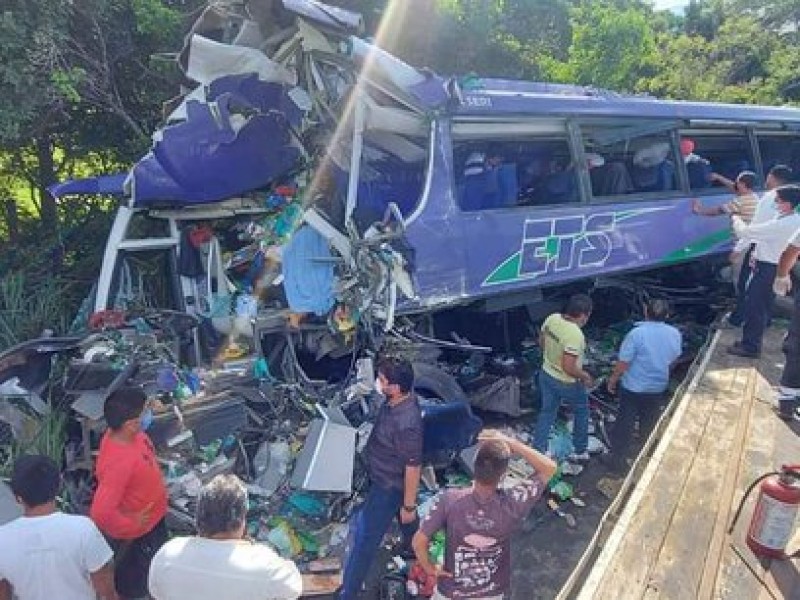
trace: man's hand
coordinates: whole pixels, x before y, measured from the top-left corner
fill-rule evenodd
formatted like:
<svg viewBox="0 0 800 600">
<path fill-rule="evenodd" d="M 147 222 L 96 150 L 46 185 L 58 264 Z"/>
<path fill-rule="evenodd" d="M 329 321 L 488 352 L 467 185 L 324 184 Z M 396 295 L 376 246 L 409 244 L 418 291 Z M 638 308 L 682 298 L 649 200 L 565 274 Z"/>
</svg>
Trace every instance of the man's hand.
<svg viewBox="0 0 800 600">
<path fill-rule="evenodd" d="M 609 378 L 606 385 L 608 392 L 612 394 L 616 394 L 617 390 L 618 378 L 613 377 L 609 377 Z"/>
<path fill-rule="evenodd" d="M 702 206 L 699 200 L 697 199 L 693 199 L 692 204 L 692 212 L 697 215 L 701 214 L 701 210 Z"/>
<path fill-rule="evenodd" d="M 478 442 L 491 441 L 499 441 L 507 444 L 512 452 L 514 451 L 516 445 L 520 443 L 518 440 L 497 430 L 489 429 L 485 429 L 478 434 Z"/>
<path fill-rule="evenodd" d="M 142 526 L 148 525 L 151 521 L 153 505 L 155 504 L 151 503 L 140 512 L 136 516 L 138 523 Z"/>
<path fill-rule="evenodd" d="M 439 578 L 452 578 L 452 574 L 446 571 L 439 565 L 435 565 L 429 562 L 425 564 L 420 563 L 427 576 L 432 577 L 438 581 Z"/>
<path fill-rule="evenodd" d="M 417 517 L 417 513 L 416 509 L 407 511 L 405 507 L 401 507 L 399 515 L 400 521 L 403 524 L 409 524 L 413 522 Z"/>
<path fill-rule="evenodd" d="M 788 274 L 787 276 L 780 276 L 776 277 L 773 283 L 773 289 L 774 293 L 780 296 L 784 296 L 788 295 L 791 290 L 791 278 Z"/>
<path fill-rule="evenodd" d="M 728 259 L 730 263 L 734 264 L 738 261 L 741 256 L 741 252 L 740 252 L 735 251 L 731 252 Z"/>
</svg>

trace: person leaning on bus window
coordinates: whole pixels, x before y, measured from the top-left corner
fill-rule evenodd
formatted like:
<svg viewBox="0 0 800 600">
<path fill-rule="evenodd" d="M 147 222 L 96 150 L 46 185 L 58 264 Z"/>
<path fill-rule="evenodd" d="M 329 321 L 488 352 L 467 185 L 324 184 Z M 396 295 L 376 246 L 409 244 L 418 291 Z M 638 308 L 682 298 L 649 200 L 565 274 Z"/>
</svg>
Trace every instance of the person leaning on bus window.
<svg viewBox="0 0 800 600">
<path fill-rule="evenodd" d="M 737 328 L 742 326 L 744 318 L 744 295 L 751 273 L 752 256 L 754 245 L 748 241 L 739 239 L 736 243 L 732 254 L 741 253 L 739 277 L 736 281 L 737 290 L 737 303 L 733 311 L 723 319 L 723 326 Z M 792 170 L 785 165 L 776 165 L 770 169 L 765 181 L 766 193 L 762 194 L 749 224 L 763 223 L 770 220 L 777 215 L 774 189 L 780 186 L 788 184 L 792 176 Z"/>
<path fill-rule="evenodd" d="M 800 402 L 800 275 L 798 259 L 800 255 L 800 232 L 782 254 L 779 263 L 773 290 L 777 295 L 786 295 L 793 289 L 794 301 L 794 309 L 783 346 L 783 351 L 786 358 L 779 385 L 779 407 L 784 408 L 779 414 L 782 418 L 793 419 L 792 410 L 784 410 L 793 403 L 796 408 Z"/>
<path fill-rule="evenodd" d="M 588 322 L 592 309 L 592 299 L 584 294 L 575 294 L 568 301 L 564 313 L 553 313 L 542 324 L 539 341 L 543 352 L 543 366 L 539 374 L 542 407 L 536 425 L 534 440 L 534 447 L 541 452 L 547 451 L 549 434 L 563 400 L 572 405 L 575 420 L 573 434 L 574 452 L 567 458 L 572 462 L 581 462 L 589 460 L 588 447 L 588 389 L 593 386 L 593 377 L 581 367 L 586 344 L 582 328 Z"/>
<path fill-rule="evenodd" d="M 610 465 L 613 470 L 622 472 L 626 466 L 625 460 L 634 428 L 635 417 L 639 418 L 639 430 L 643 439 L 653 429 L 664 402 L 671 367 L 682 351 L 682 335 L 676 328 L 664 322 L 669 314 L 669 305 L 667 300 L 652 298 L 646 301 L 643 307 L 645 320 L 638 323 L 624 338 L 619 351 L 618 359 L 607 382 L 607 390 L 613 394 L 619 393 L 619 414 L 611 432 L 612 460 Z"/>
<path fill-rule="evenodd" d="M 733 216 L 733 228 L 738 237 L 755 244 L 753 275 L 747 289 L 745 300 L 742 339 L 728 349 L 729 354 L 749 358 L 756 358 L 760 356 L 762 340 L 774 299 L 773 285 L 776 277 L 778 263 L 784 250 L 800 231 L 800 215 L 795 211 L 800 202 L 800 186 L 790 185 L 776 188 L 775 195 L 778 214 L 773 220 L 761 223 L 746 225 L 740 217 Z"/>
<path fill-rule="evenodd" d="M 757 179 L 755 173 L 748 171 L 741 171 L 735 181 L 731 181 L 718 174 L 712 174 L 712 179 L 718 181 L 724 180 L 724 185 L 732 184 L 735 195 L 733 199 L 723 204 L 706 208 L 697 198 L 693 202 L 692 209 L 694 213 L 702 216 L 739 215 L 746 224 L 751 223 L 759 201 L 754 189 Z M 733 269 L 732 280 L 736 286 L 737 296 L 737 303 L 744 301 L 745 282 L 739 282 L 739 275 L 742 267 L 743 253 L 739 252 L 731 252 L 730 261 Z"/>
</svg>

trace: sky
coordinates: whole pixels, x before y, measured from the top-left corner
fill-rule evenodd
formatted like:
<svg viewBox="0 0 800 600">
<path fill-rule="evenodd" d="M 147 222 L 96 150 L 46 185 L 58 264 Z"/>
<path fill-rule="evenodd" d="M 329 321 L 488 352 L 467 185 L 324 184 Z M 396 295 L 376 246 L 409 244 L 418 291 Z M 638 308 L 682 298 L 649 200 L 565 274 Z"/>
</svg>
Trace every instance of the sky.
<svg viewBox="0 0 800 600">
<path fill-rule="evenodd" d="M 671 10 L 682 9 L 688 4 L 688 0 L 655 0 L 655 7 L 660 10 Z"/>
</svg>

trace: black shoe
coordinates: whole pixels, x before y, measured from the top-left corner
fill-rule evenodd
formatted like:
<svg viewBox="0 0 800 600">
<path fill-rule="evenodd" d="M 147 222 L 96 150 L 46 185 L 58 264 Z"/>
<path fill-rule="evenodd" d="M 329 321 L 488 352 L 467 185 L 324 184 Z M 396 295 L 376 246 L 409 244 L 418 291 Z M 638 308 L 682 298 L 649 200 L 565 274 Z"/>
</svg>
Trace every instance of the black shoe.
<svg viewBox="0 0 800 600">
<path fill-rule="evenodd" d="M 742 344 L 738 342 L 731 346 L 727 349 L 727 353 L 736 356 L 747 358 L 755 359 L 760 358 L 760 352 L 756 352 L 746 349 Z"/>
</svg>

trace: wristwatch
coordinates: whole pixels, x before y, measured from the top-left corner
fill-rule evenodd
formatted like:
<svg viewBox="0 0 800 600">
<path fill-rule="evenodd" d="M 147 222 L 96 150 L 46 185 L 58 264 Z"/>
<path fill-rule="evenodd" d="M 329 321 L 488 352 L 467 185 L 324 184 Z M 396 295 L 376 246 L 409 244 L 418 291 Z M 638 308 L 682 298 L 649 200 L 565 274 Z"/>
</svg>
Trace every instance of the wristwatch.
<svg viewBox="0 0 800 600">
<path fill-rule="evenodd" d="M 401 508 L 407 512 L 414 512 L 418 509 L 416 504 L 412 505 L 403 505 Z"/>
</svg>

